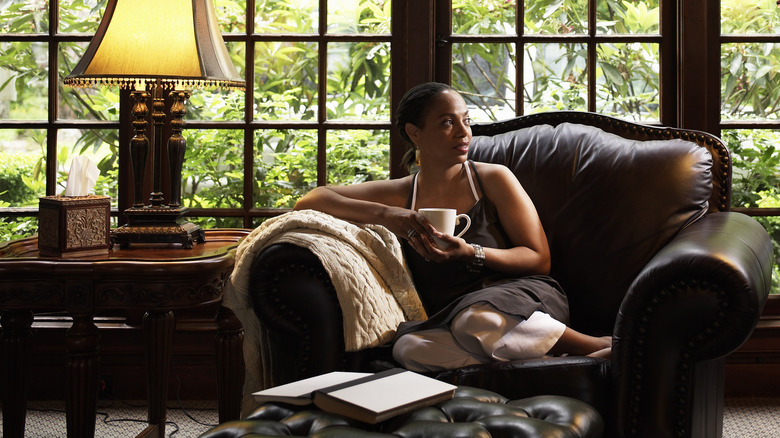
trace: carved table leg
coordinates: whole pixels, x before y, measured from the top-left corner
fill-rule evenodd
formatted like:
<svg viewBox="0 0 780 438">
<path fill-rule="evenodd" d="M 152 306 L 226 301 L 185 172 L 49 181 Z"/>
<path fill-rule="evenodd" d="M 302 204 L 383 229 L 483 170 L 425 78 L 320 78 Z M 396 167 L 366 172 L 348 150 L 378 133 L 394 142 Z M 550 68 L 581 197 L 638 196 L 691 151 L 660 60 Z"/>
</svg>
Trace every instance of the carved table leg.
<svg viewBox="0 0 780 438">
<path fill-rule="evenodd" d="M 98 392 L 98 354 L 99 332 L 93 321 L 93 315 L 89 313 L 72 313 L 73 322 L 66 335 L 67 358 L 66 363 L 66 409 L 67 437 L 93 437 L 95 430 L 96 407 Z"/>
<path fill-rule="evenodd" d="M 216 315 L 217 334 L 215 344 L 216 349 L 219 419 L 220 423 L 240 418 L 242 391 L 244 380 L 244 365 L 242 348 L 244 336 L 244 332 L 241 324 L 230 309 L 220 306 Z"/>
<path fill-rule="evenodd" d="M 149 429 L 157 432 L 151 436 L 165 437 L 165 428 L 167 413 L 166 407 L 168 388 L 168 379 L 171 355 L 171 348 L 175 322 L 173 311 L 157 311 L 149 310 L 144 316 L 143 322 L 146 348 L 147 370 L 148 417 Z"/>
<path fill-rule="evenodd" d="M 31 311 L 4 311 L 0 320 L 3 329 L 0 338 L 0 373 L 2 373 L 2 388 L 3 436 L 10 438 L 22 438 L 24 434 L 26 414 L 27 394 L 27 385 L 29 374 L 30 340 L 32 334 L 31 327 L 33 320 L 33 315 Z"/>
</svg>

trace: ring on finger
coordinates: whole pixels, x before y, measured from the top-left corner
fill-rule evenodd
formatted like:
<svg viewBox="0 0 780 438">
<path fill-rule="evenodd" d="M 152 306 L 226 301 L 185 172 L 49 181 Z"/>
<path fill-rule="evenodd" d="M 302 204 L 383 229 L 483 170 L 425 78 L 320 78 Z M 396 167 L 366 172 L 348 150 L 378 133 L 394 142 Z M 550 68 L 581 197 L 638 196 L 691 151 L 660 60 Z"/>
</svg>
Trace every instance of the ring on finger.
<svg viewBox="0 0 780 438">
<path fill-rule="evenodd" d="M 410 228 L 407 233 L 409 239 L 410 239 L 414 238 L 417 234 L 417 232 L 412 228 Z"/>
</svg>

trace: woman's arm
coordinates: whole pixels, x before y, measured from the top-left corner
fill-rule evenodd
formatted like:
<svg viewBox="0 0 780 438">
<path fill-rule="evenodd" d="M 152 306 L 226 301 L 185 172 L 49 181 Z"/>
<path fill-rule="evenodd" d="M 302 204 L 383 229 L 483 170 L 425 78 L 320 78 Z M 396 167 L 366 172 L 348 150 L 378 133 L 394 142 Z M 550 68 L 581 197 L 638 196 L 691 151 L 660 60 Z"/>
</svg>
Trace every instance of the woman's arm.
<svg viewBox="0 0 780 438">
<path fill-rule="evenodd" d="M 547 239 L 536 209 L 531 199 L 514 174 L 506 166 L 484 163 L 477 163 L 484 185 L 485 195 L 492 200 L 496 206 L 501 224 L 512 242 L 515 246 L 506 250 L 490 249 L 485 249 L 488 266 L 500 271 L 525 275 L 540 274 L 548 274 L 550 267 L 550 254 Z"/>
<path fill-rule="evenodd" d="M 411 177 L 390 180 L 374 181 L 347 186 L 323 186 L 315 188 L 297 202 L 294 210 L 311 209 L 321 211 L 342 219 L 362 223 L 383 225 L 398 236 L 406 238 L 408 230 L 413 227 L 422 229 L 417 218 L 418 214 L 405 207 L 411 185 Z"/>
</svg>

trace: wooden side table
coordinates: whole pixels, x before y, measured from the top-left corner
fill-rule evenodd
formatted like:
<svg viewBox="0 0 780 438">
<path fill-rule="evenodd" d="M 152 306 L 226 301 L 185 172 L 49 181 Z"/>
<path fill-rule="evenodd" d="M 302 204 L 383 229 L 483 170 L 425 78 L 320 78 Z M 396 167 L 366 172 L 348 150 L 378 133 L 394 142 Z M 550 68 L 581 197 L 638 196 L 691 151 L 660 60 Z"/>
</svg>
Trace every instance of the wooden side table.
<svg viewBox="0 0 780 438">
<path fill-rule="evenodd" d="M 147 362 L 148 426 L 140 436 L 165 436 L 166 404 L 171 347 L 175 322 L 173 310 L 209 304 L 221 300 L 222 289 L 232 271 L 238 243 L 250 230 L 206 230 L 206 242 L 185 250 L 174 244 L 137 244 L 128 249 L 116 248 L 104 255 L 81 257 L 43 257 L 38 253 L 37 238 L 29 238 L 0 244 L 0 303 L 2 331 L 0 338 L 0 368 L 3 396 L 3 436 L 12 438 L 24 436 L 33 312 L 50 311 L 67 311 L 74 321 L 66 336 L 66 399 L 67 437 L 94 437 L 98 388 L 99 331 L 92 318 L 101 310 L 136 309 L 145 311 L 143 323 Z M 239 417 L 240 387 L 243 383 L 242 328 L 230 310 L 221 308 L 216 318 L 217 334 L 216 340 L 220 421 Z"/>
</svg>

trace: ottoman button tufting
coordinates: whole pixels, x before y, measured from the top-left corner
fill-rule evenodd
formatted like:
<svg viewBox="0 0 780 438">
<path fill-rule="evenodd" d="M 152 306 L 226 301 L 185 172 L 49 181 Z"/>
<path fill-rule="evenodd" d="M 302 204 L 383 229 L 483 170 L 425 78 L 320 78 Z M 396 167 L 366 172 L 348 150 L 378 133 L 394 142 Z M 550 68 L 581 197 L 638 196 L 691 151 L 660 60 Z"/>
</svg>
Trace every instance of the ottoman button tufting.
<svg viewBox="0 0 780 438">
<path fill-rule="evenodd" d="M 433 406 L 406 413 L 374 425 L 370 425 L 324 412 L 311 406 L 294 406 L 275 403 L 265 403 L 245 419 L 223 423 L 202 434 L 200 438 L 231 438 L 254 434 L 266 436 L 314 436 L 322 438 L 333 437 L 443 438 L 538 437 L 563 436 L 575 438 L 600 438 L 604 432 L 604 425 L 601 416 L 593 407 L 579 400 L 560 396 L 540 396 L 514 400 L 510 400 L 494 392 L 471 387 L 459 386 L 453 399 Z"/>
</svg>

